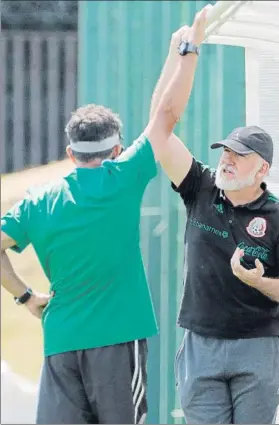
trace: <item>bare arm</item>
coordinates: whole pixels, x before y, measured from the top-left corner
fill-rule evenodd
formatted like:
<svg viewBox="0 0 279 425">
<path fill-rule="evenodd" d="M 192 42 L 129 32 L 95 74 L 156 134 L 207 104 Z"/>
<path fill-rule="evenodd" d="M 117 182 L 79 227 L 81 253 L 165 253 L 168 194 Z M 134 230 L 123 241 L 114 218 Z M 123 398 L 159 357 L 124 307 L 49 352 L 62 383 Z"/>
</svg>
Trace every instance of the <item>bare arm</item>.
<svg viewBox="0 0 279 425">
<path fill-rule="evenodd" d="M 176 69 L 179 62 L 179 55 L 177 54 L 177 50 L 182 36 L 189 30 L 189 26 L 183 26 L 173 33 L 171 39 L 168 55 L 165 62 L 158 81 L 153 92 L 150 109 L 150 120 L 155 116 L 155 113 L 158 107 L 163 94 L 167 86 L 171 80 L 174 74 Z"/>
<path fill-rule="evenodd" d="M 192 156 L 190 152 L 179 138 L 173 133 L 172 133 L 160 155 L 160 163 L 170 179 L 178 186 L 189 171 L 192 163 Z M 177 52 L 177 49 L 181 40 L 182 35 L 190 29 L 184 26 L 175 32 L 172 36 L 169 52 L 160 77 L 153 93 L 150 111 L 150 121 L 154 116 L 159 104 L 165 89 L 171 80 L 178 66 L 180 57 Z M 177 167 L 182 170 L 179 178 L 177 178 Z"/>
<path fill-rule="evenodd" d="M 26 291 L 28 287 L 20 278 L 16 273 L 5 251 L 10 248 L 16 245 L 16 242 L 8 235 L 1 230 L 1 285 L 11 294 L 16 297 L 21 297 Z M 44 307 L 48 304 L 49 300 L 52 296 L 44 294 L 34 293 L 31 298 L 27 301 L 25 305 L 34 316 L 40 318 Z"/>
<path fill-rule="evenodd" d="M 19 297 L 23 295 L 27 290 L 27 286 L 19 277 L 15 272 L 9 259 L 5 251 L 15 245 L 17 244 L 13 239 L 3 232 L 1 232 L 1 285 L 9 292 L 15 297 Z"/>
<path fill-rule="evenodd" d="M 192 156 L 188 150 L 180 140 L 172 133 L 176 123 L 178 122 L 189 100 L 194 80 L 194 77 L 198 59 L 195 54 L 189 54 L 184 57 L 180 56 L 177 51 L 172 53 L 177 55 L 173 61 L 173 55 L 169 56 L 157 86 L 156 86 L 152 100 L 151 111 L 151 119 L 144 133 L 148 138 L 152 145 L 156 159 L 160 161 L 166 173 L 178 187 L 187 174 L 191 166 L 192 160 Z M 202 12 L 197 15 L 191 28 L 184 28 L 184 33 L 183 38 L 199 46 L 204 38 L 206 14 L 208 8 L 204 8 Z M 164 90 L 163 95 L 160 94 Z"/>
<path fill-rule="evenodd" d="M 279 278 L 273 278 L 275 279 L 264 277 L 262 277 L 262 278 L 255 287 L 257 289 L 265 295 L 267 296 L 273 300 L 278 302 L 279 304 Z"/>
</svg>

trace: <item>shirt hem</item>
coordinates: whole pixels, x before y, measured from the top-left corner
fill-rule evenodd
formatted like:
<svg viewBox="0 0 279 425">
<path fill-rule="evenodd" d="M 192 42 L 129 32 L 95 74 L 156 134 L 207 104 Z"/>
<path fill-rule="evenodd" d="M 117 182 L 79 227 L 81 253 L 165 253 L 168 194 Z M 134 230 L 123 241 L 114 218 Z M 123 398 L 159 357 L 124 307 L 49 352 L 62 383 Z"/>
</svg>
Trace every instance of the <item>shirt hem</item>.
<svg viewBox="0 0 279 425">
<path fill-rule="evenodd" d="M 193 332 L 205 337 L 210 337 L 218 339 L 247 339 L 265 337 L 270 337 L 279 336 L 279 324 L 271 324 L 258 328 L 247 331 L 239 331 L 241 330 L 233 331 L 228 331 L 218 330 L 211 328 L 207 328 L 190 323 L 185 321 L 179 320 L 177 324 L 180 328 L 186 329 Z"/>
<path fill-rule="evenodd" d="M 45 348 L 44 351 L 44 357 L 49 357 L 53 355 L 63 354 L 63 353 L 75 351 L 92 349 L 116 345 L 126 343 L 137 340 L 140 340 L 150 338 L 159 334 L 159 330 L 153 332 L 128 339 L 122 339 L 116 340 L 106 343 L 95 343 L 79 344 L 71 346 L 65 347 L 67 348 L 56 349 L 50 350 Z"/>
</svg>

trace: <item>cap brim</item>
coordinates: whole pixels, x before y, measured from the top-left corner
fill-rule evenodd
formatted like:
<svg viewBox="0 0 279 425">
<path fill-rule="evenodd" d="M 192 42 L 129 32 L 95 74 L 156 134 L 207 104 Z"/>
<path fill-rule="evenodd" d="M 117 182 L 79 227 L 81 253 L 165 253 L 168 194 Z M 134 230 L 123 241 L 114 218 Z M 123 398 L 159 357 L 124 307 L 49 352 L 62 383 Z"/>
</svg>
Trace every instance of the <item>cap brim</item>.
<svg viewBox="0 0 279 425">
<path fill-rule="evenodd" d="M 211 148 L 214 149 L 222 147 L 226 147 L 235 152 L 242 155 L 246 155 L 255 152 L 246 146 L 241 143 L 234 140 L 231 140 L 227 139 L 213 144 L 212 143 Z"/>
</svg>

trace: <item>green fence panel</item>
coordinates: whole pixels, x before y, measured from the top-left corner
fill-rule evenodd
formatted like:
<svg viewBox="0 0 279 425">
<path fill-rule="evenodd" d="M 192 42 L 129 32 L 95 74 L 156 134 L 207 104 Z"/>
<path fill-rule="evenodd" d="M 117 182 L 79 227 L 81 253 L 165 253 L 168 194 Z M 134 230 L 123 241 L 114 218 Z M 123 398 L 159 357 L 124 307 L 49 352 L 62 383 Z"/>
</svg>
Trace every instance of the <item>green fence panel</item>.
<svg viewBox="0 0 279 425">
<path fill-rule="evenodd" d="M 79 105 L 87 103 L 103 104 L 118 112 L 124 124 L 123 132 L 126 146 L 139 136 L 147 124 L 151 96 L 168 51 L 171 33 L 184 23 L 190 24 L 195 12 L 208 2 L 200 1 L 113 1 L 80 1 L 79 6 L 79 50 L 78 101 Z M 158 176 L 149 186 L 145 195 L 141 216 L 141 241 L 145 265 L 160 328 L 160 336 L 150 339 L 148 368 L 149 374 L 148 394 L 149 404 L 148 423 L 172 424 L 185 422 L 181 416 L 179 402 L 175 388 L 174 358 L 182 339 L 183 332 L 176 324 L 183 288 L 183 273 L 185 210 L 177 195 L 171 190 L 168 178 L 159 170 Z M 226 136 L 234 127 L 245 124 L 245 69 L 243 48 L 203 45 L 193 92 L 186 113 L 175 131 L 189 147 L 195 157 L 213 166 L 217 164 L 219 152 L 210 150 L 210 144 Z"/>
</svg>

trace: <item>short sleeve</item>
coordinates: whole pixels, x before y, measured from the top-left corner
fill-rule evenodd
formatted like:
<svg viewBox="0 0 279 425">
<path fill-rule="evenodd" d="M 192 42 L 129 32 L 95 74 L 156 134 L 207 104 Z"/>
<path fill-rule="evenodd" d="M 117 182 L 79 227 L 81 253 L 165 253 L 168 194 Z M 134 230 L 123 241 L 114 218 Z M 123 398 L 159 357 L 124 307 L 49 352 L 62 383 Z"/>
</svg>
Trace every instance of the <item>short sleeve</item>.
<svg viewBox="0 0 279 425">
<path fill-rule="evenodd" d="M 26 223 L 29 215 L 30 201 L 28 196 L 21 201 L 14 205 L 1 219 L 1 230 L 11 237 L 16 243 L 16 246 L 12 247 L 13 250 L 20 253 L 29 245 L 30 241 L 28 235 Z"/>
<path fill-rule="evenodd" d="M 155 159 L 152 147 L 148 139 L 142 134 L 137 140 L 122 153 L 116 161 L 122 168 L 124 173 L 129 174 L 130 179 L 134 180 L 136 179 L 141 185 L 146 186 L 150 180 L 156 176 L 157 172 L 157 168 Z"/>
<path fill-rule="evenodd" d="M 197 195 L 204 189 L 208 189 L 213 187 L 215 183 L 215 170 L 205 165 L 201 162 L 193 159 L 191 167 L 189 171 L 182 182 L 177 188 L 173 182 L 172 185 L 173 190 L 179 193 L 184 202 L 186 206 L 192 204 L 197 199 Z"/>
</svg>

